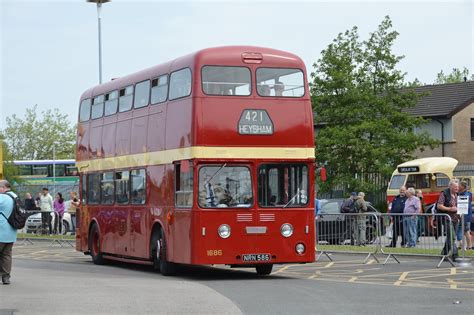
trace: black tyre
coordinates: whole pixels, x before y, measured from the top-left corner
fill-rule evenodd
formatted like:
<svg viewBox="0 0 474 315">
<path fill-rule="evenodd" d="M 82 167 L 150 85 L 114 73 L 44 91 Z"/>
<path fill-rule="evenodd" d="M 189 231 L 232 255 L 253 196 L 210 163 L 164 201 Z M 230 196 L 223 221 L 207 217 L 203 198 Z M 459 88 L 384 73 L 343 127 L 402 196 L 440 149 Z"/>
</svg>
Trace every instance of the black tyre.
<svg viewBox="0 0 474 315">
<path fill-rule="evenodd" d="M 100 237 L 99 230 L 96 224 L 93 224 L 89 233 L 89 248 L 90 254 L 94 263 L 95 264 L 100 265 L 104 265 L 105 261 L 101 252 Z"/>
<path fill-rule="evenodd" d="M 271 274 L 273 266 L 273 264 L 261 264 L 256 266 L 256 270 L 257 274 L 262 275 L 267 275 Z"/>
<path fill-rule="evenodd" d="M 153 269 L 159 272 L 160 271 L 160 267 L 158 250 L 161 246 L 160 241 L 160 231 L 159 229 L 155 229 L 152 234 L 151 240 L 150 243 L 150 249 L 151 257 L 150 257 L 153 262 Z"/>
<path fill-rule="evenodd" d="M 154 269 L 160 271 L 162 275 L 167 276 L 173 276 L 176 272 L 176 264 L 171 262 L 167 261 L 167 245 L 166 240 L 161 229 L 155 231 L 152 237 L 152 242 L 151 247 L 152 245 L 153 265 Z"/>
</svg>

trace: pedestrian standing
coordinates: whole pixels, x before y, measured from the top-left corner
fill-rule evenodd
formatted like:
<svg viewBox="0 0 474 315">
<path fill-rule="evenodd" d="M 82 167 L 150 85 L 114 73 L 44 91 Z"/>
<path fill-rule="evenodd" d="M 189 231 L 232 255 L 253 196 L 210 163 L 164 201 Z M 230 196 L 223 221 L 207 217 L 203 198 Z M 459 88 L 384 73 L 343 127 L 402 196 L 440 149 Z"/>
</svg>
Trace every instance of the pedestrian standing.
<svg viewBox="0 0 474 315">
<path fill-rule="evenodd" d="M 406 242 L 403 226 L 403 219 L 402 215 L 404 210 L 405 204 L 407 198 L 406 193 L 406 186 L 401 186 L 399 190 L 399 195 L 396 196 L 392 202 L 392 205 L 389 213 L 400 214 L 392 216 L 392 230 L 393 232 L 391 244 L 387 247 L 397 247 L 398 238 L 400 235 L 402 239 L 401 242 L 401 247 L 405 246 Z"/>
<path fill-rule="evenodd" d="M 427 216 L 419 216 L 417 219 L 417 243 L 419 242 L 419 238 L 423 235 L 425 231 L 425 227 L 427 226 L 426 221 Z M 416 189 L 416 197 L 418 197 L 420 201 L 420 213 L 423 214 L 425 213 L 425 208 L 423 198 L 423 193 L 421 189 Z"/>
<path fill-rule="evenodd" d="M 77 199 L 77 194 L 75 191 L 71 191 L 70 194 L 70 201 L 69 206 L 67 212 L 70 213 L 71 216 L 72 230 L 75 235 L 76 225 L 76 217 L 77 211 L 79 207 L 80 203 L 78 197 Z"/>
<path fill-rule="evenodd" d="M 367 217 L 363 213 L 367 212 L 367 205 L 365 199 L 364 201 L 365 193 L 363 192 L 359 192 L 354 203 L 357 214 L 358 212 L 357 219 L 357 229 L 355 232 L 357 245 L 362 246 L 366 245 L 366 223 Z"/>
<path fill-rule="evenodd" d="M 463 235 L 464 234 L 466 242 L 465 246 L 467 250 L 472 248 L 471 238 L 470 235 L 471 231 L 472 207 L 472 193 L 467 190 L 468 185 L 466 181 L 461 181 L 459 185 L 459 191 L 458 196 L 468 196 L 468 213 L 464 217 L 464 226 L 459 225 L 458 230 L 457 228 L 458 233 L 457 237 L 458 241 L 462 241 Z"/>
<path fill-rule="evenodd" d="M 454 179 L 449 182 L 449 188 L 445 189 L 440 195 L 438 199 L 437 204 L 438 212 L 444 213 L 448 214 L 451 219 L 451 226 L 448 224 L 446 224 L 446 239 L 444 247 L 441 254 L 446 255 L 452 254 L 452 258 L 455 259 L 458 257 L 458 250 L 456 246 L 453 246 L 454 238 L 454 234 L 457 229 L 459 222 L 460 218 L 457 214 L 457 196 L 459 189 L 458 180 Z"/>
<path fill-rule="evenodd" d="M 65 205 L 64 200 L 61 193 L 59 191 L 57 194 L 56 192 L 55 200 L 53 205 L 55 218 L 54 229 L 54 234 L 58 234 L 56 233 L 62 234 L 62 221 L 65 210 Z"/>
<path fill-rule="evenodd" d="M 11 187 L 8 181 L 4 180 L 0 180 L 0 251 L 0 272 L 3 285 L 7 285 L 10 284 L 12 261 L 12 250 L 14 242 L 16 242 L 17 230 L 11 226 L 7 220 L 13 210 L 14 200 L 17 196 L 11 191 Z"/>
<path fill-rule="evenodd" d="M 32 197 L 30 193 L 28 191 L 25 195 L 24 206 L 25 210 L 30 211 L 36 210 L 37 209 L 35 201 Z"/>
<path fill-rule="evenodd" d="M 49 193 L 49 189 L 45 187 L 45 188 L 42 189 L 42 193 L 40 197 L 40 204 L 42 219 L 42 226 L 43 230 L 45 230 L 47 226 L 49 234 L 52 234 L 51 217 L 51 213 L 53 210 L 53 199 L 51 195 Z"/>
<path fill-rule="evenodd" d="M 346 227 L 348 228 L 349 238 L 350 236 L 350 243 L 351 245 L 355 245 L 356 234 L 357 228 L 357 220 L 356 216 L 352 215 L 344 215 Z M 352 214 L 356 213 L 355 206 L 355 199 L 357 198 L 357 194 L 356 192 L 352 192 L 349 198 L 345 200 L 344 201 L 341 205 L 340 210 L 341 213 L 347 214 L 352 213 Z"/>
<path fill-rule="evenodd" d="M 407 199 L 405 202 L 403 221 L 405 237 L 406 243 L 407 241 L 406 247 L 415 247 L 417 238 L 417 216 L 421 211 L 421 204 L 420 200 L 416 195 L 415 188 L 411 187 L 407 189 Z"/>
</svg>

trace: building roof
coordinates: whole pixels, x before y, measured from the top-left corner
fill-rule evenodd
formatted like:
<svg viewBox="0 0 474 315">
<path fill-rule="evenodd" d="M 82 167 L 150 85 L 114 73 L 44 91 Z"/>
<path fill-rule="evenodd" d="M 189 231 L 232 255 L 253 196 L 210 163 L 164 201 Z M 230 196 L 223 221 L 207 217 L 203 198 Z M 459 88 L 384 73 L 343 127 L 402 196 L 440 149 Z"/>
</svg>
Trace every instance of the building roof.
<svg viewBox="0 0 474 315">
<path fill-rule="evenodd" d="M 467 81 L 467 82 L 433 85 L 428 85 L 415 88 L 416 93 L 430 93 L 421 99 L 414 108 L 405 109 L 407 112 L 417 116 L 430 117 L 450 117 L 452 116 L 470 104 L 474 103 L 474 81 Z"/>
</svg>

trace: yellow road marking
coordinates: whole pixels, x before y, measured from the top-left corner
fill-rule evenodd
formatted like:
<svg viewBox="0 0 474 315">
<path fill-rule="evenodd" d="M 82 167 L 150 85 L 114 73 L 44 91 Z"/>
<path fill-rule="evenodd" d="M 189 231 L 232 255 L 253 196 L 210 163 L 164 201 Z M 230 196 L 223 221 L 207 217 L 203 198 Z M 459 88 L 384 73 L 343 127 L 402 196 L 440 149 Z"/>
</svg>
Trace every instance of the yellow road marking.
<svg viewBox="0 0 474 315">
<path fill-rule="evenodd" d="M 375 259 L 372 259 L 370 260 L 365 264 L 369 265 L 374 263 L 375 261 Z"/>
<path fill-rule="evenodd" d="M 291 266 L 295 266 L 293 265 L 287 265 L 283 267 L 273 273 L 274 274 L 282 272 L 287 269 Z"/>
<path fill-rule="evenodd" d="M 329 268 L 335 264 L 334 262 L 330 262 L 323 267 L 325 268 Z"/>
<path fill-rule="evenodd" d="M 400 286 L 401 284 L 406 278 L 409 273 L 410 272 L 403 272 L 399 278 L 398 281 L 397 281 L 393 284 L 396 286 Z"/>
<path fill-rule="evenodd" d="M 352 278 L 347 281 L 349 282 L 355 282 L 356 281 L 358 277 L 354 277 L 356 276 L 352 277 Z"/>
<path fill-rule="evenodd" d="M 456 275 L 456 268 L 451 268 L 451 270 L 450 274 L 452 275 Z"/>
<path fill-rule="evenodd" d="M 453 289 L 457 289 L 457 285 L 456 282 L 451 279 L 447 279 L 447 281 L 450 285 L 450 288 Z"/>
</svg>

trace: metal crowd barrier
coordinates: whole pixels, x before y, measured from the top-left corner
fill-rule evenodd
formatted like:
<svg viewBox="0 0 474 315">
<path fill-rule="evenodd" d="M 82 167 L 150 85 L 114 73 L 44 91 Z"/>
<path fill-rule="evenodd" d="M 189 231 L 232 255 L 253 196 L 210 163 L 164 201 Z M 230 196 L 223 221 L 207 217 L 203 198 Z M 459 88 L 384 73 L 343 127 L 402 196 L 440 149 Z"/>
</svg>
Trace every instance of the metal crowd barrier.
<svg viewBox="0 0 474 315">
<path fill-rule="evenodd" d="M 378 258 L 375 255 L 378 250 L 379 229 L 381 229 L 381 222 L 375 212 L 365 212 L 367 213 L 341 214 L 322 214 L 317 217 L 315 221 L 316 227 L 316 247 L 319 253 L 316 259 L 318 261 L 323 254 L 330 260 L 333 260 L 328 253 L 334 252 L 353 253 L 362 253 L 367 254 L 365 262 L 371 257 L 379 262 Z"/>
<path fill-rule="evenodd" d="M 364 264 L 371 257 L 379 263 L 376 254 L 386 255 L 385 264 L 392 258 L 400 264 L 399 255 L 441 257 L 437 267 L 446 261 L 455 267 L 452 257 L 457 245 L 455 241 L 455 226 L 448 214 L 418 214 L 414 215 L 404 214 L 384 214 L 376 212 L 367 212 L 354 214 L 322 214 L 316 218 L 316 248 L 318 252 L 317 261 L 324 255 L 333 262 L 333 258 L 328 253 L 336 252 L 347 253 L 362 253 L 367 254 Z"/>
<path fill-rule="evenodd" d="M 401 255 L 418 256 L 432 256 L 441 258 L 438 267 L 446 260 L 453 266 L 455 266 L 451 258 L 456 247 L 454 227 L 450 216 L 446 214 L 418 214 L 414 215 L 406 214 L 378 214 L 382 218 L 388 218 L 391 222 L 390 226 L 387 230 L 392 232 L 380 234 L 380 253 L 387 255 L 384 265 L 391 257 L 399 263 L 401 262 L 396 258 Z"/>
<path fill-rule="evenodd" d="M 19 237 L 19 242 L 16 242 L 20 245 L 34 245 L 34 242 L 37 241 L 45 242 L 50 241 L 49 247 L 57 244 L 61 247 L 63 247 L 66 245 L 73 247 L 75 246 L 75 239 L 68 239 L 66 236 L 68 232 L 59 233 L 59 230 L 55 233 L 50 234 L 48 228 L 43 228 L 42 224 L 34 228 L 28 227 L 28 222 L 26 227 L 18 231 L 18 232 L 23 234 L 22 237 Z M 39 211 L 27 211 L 32 215 L 41 212 Z M 26 233 L 29 229 L 33 233 Z"/>
</svg>

